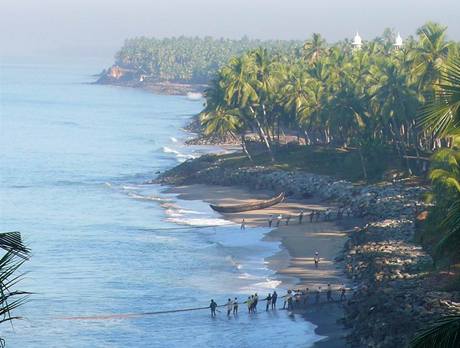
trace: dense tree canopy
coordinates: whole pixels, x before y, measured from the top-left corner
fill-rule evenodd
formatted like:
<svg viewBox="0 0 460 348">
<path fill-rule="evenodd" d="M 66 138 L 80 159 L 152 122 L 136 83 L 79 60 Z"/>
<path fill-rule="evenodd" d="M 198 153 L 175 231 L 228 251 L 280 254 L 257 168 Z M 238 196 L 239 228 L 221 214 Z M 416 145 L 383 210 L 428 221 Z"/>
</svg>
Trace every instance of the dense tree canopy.
<svg viewBox="0 0 460 348">
<path fill-rule="evenodd" d="M 239 40 L 204 38 L 193 38 L 183 37 L 159 39 L 153 38 L 140 37 L 126 40 L 123 46 L 116 54 L 116 64 L 122 67 L 135 70 L 138 75 L 143 75 L 155 81 L 164 81 L 188 83 L 207 83 L 220 67 L 227 62 L 232 56 L 237 55 L 260 46 L 285 52 L 291 51 L 301 46 L 301 42 L 289 41 L 270 41 L 250 40 L 246 38 Z"/>
<path fill-rule="evenodd" d="M 328 144 L 338 147 L 358 149 L 363 159 L 363 175 L 367 176 L 364 161 L 366 154 L 382 148 L 393 149 L 397 155 L 407 163 L 407 172 L 412 173 L 408 158 L 431 152 L 448 144 L 429 127 L 421 129 L 417 112 L 425 101 L 435 95 L 448 62 L 458 58 L 459 43 L 446 41 L 446 27 L 430 22 L 421 27 L 417 32 L 417 37 L 407 39 L 402 47 L 394 47 L 395 34 L 387 29 L 381 37 L 364 43 L 362 47 L 355 47 L 346 40 L 329 46 L 319 34 L 314 34 L 299 50 L 280 51 L 258 48 L 233 57 L 218 72 L 206 92 L 206 106 L 202 115 L 204 133 L 209 134 L 214 131 L 207 126 L 217 123 L 211 119 L 231 116 L 231 126 L 226 130 L 244 141 L 246 133 L 255 133 L 273 158 L 272 147 L 281 134 L 295 134 L 303 138 L 305 144 Z"/>
</svg>

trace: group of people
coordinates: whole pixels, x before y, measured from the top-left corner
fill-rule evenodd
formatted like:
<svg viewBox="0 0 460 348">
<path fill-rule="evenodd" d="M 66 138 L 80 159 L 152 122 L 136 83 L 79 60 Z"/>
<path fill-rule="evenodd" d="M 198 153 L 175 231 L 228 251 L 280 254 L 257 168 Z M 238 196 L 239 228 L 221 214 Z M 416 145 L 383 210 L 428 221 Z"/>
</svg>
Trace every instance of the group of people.
<svg viewBox="0 0 460 348">
<path fill-rule="evenodd" d="M 311 210 L 309 214 L 309 219 L 311 223 L 320 221 L 321 219 L 324 221 L 328 221 L 332 220 L 334 212 L 329 208 L 325 210 Z M 289 225 L 289 223 L 292 217 L 291 215 L 286 215 L 285 217 L 281 214 L 275 216 L 271 214 L 267 219 L 268 223 L 268 227 L 272 227 L 275 221 L 276 228 L 280 226 L 284 219 L 285 225 Z M 352 209 L 348 207 L 339 207 L 336 213 L 336 219 L 341 219 L 345 216 L 350 217 L 353 213 Z M 304 210 L 301 210 L 298 215 L 298 223 L 302 224 L 305 213 Z M 243 218 L 242 226 L 243 230 L 244 220 Z"/>
<path fill-rule="evenodd" d="M 303 290 L 299 289 L 295 290 L 287 290 L 286 296 L 283 296 L 284 300 L 283 309 L 291 311 L 296 307 L 305 307 L 309 302 L 310 297 L 313 293 L 315 298 L 314 303 L 316 304 L 320 304 L 322 292 L 324 292 L 321 286 L 319 286 L 314 292 L 307 288 Z M 261 300 L 266 302 L 265 309 L 267 311 L 276 309 L 278 295 L 276 291 L 270 293 Z M 230 297 L 226 304 L 220 307 L 226 306 L 227 310 L 227 317 L 232 315 L 237 316 L 238 314 L 239 303 L 236 296 L 233 301 Z M 260 300 L 256 292 L 254 295 L 249 296 L 247 300 L 243 302 L 247 305 L 248 311 L 249 314 L 257 312 L 257 306 Z M 328 284 L 326 290 L 326 302 L 332 302 L 336 301 L 333 296 L 333 291 L 331 284 Z M 339 294 L 339 301 L 343 301 L 346 300 L 346 288 L 343 283 L 340 288 L 336 290 Z M 211 309 L 211 316 L 215 318 L 218 305 L 212 298 L 209 308 Z"/>
</svg>

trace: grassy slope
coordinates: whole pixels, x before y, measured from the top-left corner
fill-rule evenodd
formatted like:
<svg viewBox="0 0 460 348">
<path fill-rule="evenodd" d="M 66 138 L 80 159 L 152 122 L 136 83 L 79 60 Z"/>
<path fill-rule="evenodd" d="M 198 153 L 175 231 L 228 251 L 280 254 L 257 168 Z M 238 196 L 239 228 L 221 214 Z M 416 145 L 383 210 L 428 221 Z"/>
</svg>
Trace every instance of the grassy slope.
<svg viewBox="0 0 460 348">
<path fill-rule="evenodd" d="M 251 149 L 254 161 L 252 164 L 245 155 L 239 152 L 225 155 L 221 155 L 217 157 L 220 161 L 220 166 L 230 168 L 245 167 L 259 165 L 289 171 L 297 170 L 320 174 L 329 175 L 341 179 L 357 182 L 363 180 L 363 173 L 359 155 L 357 151 L 348 149 L 327 147 L 323 146 L 299 146 L 293 144 L 281 146 L 274 149 L 276 162 L 272 163 L 265 151 Z M 369 155 L 366 161 L 366 167 L 368 172 L 369 180 L 374 182 L 380 180 L 389 173 L 397 173 L 401 175 L 404 173 L 404 163 L 393 153 L 380 153 L 378 158 L 373 158 Z"/>
</svg>

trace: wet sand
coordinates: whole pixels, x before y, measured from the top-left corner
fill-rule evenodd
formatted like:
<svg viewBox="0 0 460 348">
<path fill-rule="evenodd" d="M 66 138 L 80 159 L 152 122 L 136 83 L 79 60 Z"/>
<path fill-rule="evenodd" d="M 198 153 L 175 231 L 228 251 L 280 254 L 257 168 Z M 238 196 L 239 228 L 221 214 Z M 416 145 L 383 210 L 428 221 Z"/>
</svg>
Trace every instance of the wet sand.
<svg viewBox="0 0 460 348">
<path fill-rule="evenodd" d="M 276 229 L 276 221 L 272 222 L 274 229 L 266 235 L 267 239 L 279 240 L 282 244 L 282 250 L 268 259 L 269 267 L 275 271 L 278 279 L 282 281 L 285 287 L 294 289 L 307 288 L 315 291 L 320 285 L 324 291 L 329 283 L 336 290 L 347 281 L 340 266 L 334 263 L 334 259 L 339 255 L 347 238 L 347 233 L 358 223 L 352 219 L 344 218 L 339 225 L 333 221 L 310 222 L 309 213 L 312 209 L 317 210 L 325 210 L 332 207 L 314 199 L 299 200 L 287 199 L 286 201 L 266 209 L 230 214 L 222 214 L 225 219 L 238 223 L 244 218 L 247 226 L 268 226 L 268 218 L 271 213 L 275 217 L 282 214 L 283 218 L 280 226 Z M 241 204 L 272 197 L 275 193 L 268 191 L 253 191 L 242 187 L 205 185 L 188 185 L 169 188 L 164 192 L 178 194 L 178 199 L 191 200 L 199 200 L 218 205 L 231 204 Z M 329 338 L 316 343 L 314 347 L 341 347 L 345 345 L 343 338 L 344 330 L 337 322 L 342 316 L 342 307 L 338 304 L 329 304 L 317 307 L 313 306 L 301 313 L 309 321 L 318 326 L 316 332 Z M 320 260 L 319 266 L 315 268 L 314 259 L 315 250 L 319 252 Z M 298 217 L 300 210 L 304 210 L 303 224 L 299 223 Z M 286 226 L 286 215 L 291 215 L 290 224 Z M 338 292 L 334 292 L 334 296 L 338 296 Z"/>
</svg>

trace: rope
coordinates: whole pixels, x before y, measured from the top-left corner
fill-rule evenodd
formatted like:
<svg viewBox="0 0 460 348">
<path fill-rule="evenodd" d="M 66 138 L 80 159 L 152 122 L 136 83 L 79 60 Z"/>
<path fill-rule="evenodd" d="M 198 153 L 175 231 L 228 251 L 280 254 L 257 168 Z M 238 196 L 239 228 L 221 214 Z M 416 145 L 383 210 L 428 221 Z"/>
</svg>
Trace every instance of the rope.
<svg viewBox="0 0 460 348">
<path fill-rule="evenodd" d="M 158 311 L 146 312 L 134 313 L 116 314 L 106 315 L 84 316 L 62 317 L 56 318 L 62 320 L 79 320 L 83 321 L 90 320 L 99 320 L 122 319 L 126 319 L 144 316 L 150 316 L 155 315 L 175 313 L 182 312 L 187 312 L 203 310 L 210 310 L 209 306 L 204 307 L 188 308 L 182 309 L 178 309 Z M 316 302 L 308 305 L 308 306 L 317 305 L 337 303 L 342 302 L 335 300 L 334 301 L 320 302 Z M 227 307 L 227 303 L 222 305 L 217 305 L 216 308 L 220 308 Z M 266 299 L 261 299 L 257 302 L 262 302 L 267 301 Z M 238 304 L 247 304 L 247 301 L 245 301 Z M 285 295 L 278 298 L 284 298 L 288 296 Z"/>
<path fill-rule="evenodd" d="M 230 224 L 226 225 L 208 225 L 202 226 L 194 225 L 181 227 L 161 228 L 152 228 L 150 229 L 144 228 L 140 230 L 149 231 L 153 231 L 172 230 L 185 230 L 194 229 L 213 228 L 220 227 L 233 226 Z"/>
</svg>

